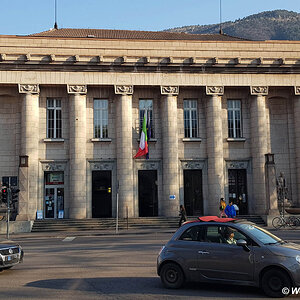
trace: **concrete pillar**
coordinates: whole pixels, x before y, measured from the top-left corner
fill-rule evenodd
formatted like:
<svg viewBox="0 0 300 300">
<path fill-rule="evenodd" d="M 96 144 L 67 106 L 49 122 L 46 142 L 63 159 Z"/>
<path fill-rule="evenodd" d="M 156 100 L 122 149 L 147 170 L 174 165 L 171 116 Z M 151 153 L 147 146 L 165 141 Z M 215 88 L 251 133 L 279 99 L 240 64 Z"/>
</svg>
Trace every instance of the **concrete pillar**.
<svg viewBox="0 0 300 300">
<path fill-rule="evenodd" d="M 251 87 L 251 94 L 252 96 L 250 112 L 251 118 L 251 147 L 252 159 L 253 191 L 254 211 L 253 213 L 257 214 L 264 215 L 268 213 L 267 208 L 266 193 L 265 178 L 265 155 L 268 151 L 268 142 L 266 116 L 266 97 L 265 97 L 268 93 L 268 87 Z"/>
<path fill-rule="evenodd" d="M 160 215 L 165 216 L 178 216 L 179 206 L 180 201 L 179 197 L 178 158 L 178 139 L 177 116 L 177 96 L 179 92 L 179 87 L 175 86 L 161 86 L 162 102 L 162 116 L 161 120 L 162 124 L 162 134 L 163 178 L 163 195 Z"/>
<path fill-rule="evenodd" d="M 86 174 L 86 144 L 87 140 L 86 133 L 86 101 L 87 85 L 68 85 L 69 103 L 69 150 L 70 172 L 70 193 L 69 216 L 70 218 L 79 219 L 83 219 L 87 217 Z"/>
<path fill-rule="evenodd" d="M 294 120 L 295 140 L 295 147 L 296 167 L 296 171 L 297 185 L 296 183 L 297 189 L 297 200 L 295 201 L 294 199 L 293 203 L 299 206 L 300 206 L 300 116 L 300 86 L 296 86 L 295 89 L 294 110 Z"/>
<path fill-rule="evenodd" d="M 38 152 L 39 140 L 39 88 L 38 84 L 19 84 L 19 91 L 22 95 L 21 126 L 21 148 L 20 156 L 28 156 L 28 164 L 20 164 L 19 175 L 19 185 L 20 189 L 19 198 L 19 210 L 17 218 L 18 221 L 23 220 L 36 220 L 38 187 L 38 172 L 39 156 Z"/>
<path fill-rule="evenodd" d="M 119 217 L 126 217 L 128 212 L 128 217 L 134 217 L 133 184 L 133 164 L 132 141 L 132 102 L 133 86 L 121 86 L 115 85 L 115 94 L 117 95 L 116 108 L 116 137 L 117 145 L 116 149 L 117 161 L 117 178 L 119 189 Z"/>
<path fill-rule="evenodd" d="M 274 157 L 274 154 L 268 153 L 269 154 L 265 154 L 265 174 L 266 190 L 267 210 L 267 214 L 272 216 L 277 215 L 279 214 L 277 197 L 276 172 Z"/>
<path fill-rule="evenodd" d="M 206 86 L 206 93 L 208 96 L 208 100 L 206 104 L 206 122 L 207 144 L 208 170 L 208 195 L 209 195 L 206 214 L 217 215 L 219 214 L 219 202 L 221 197 L 224 197 L 224 167 L 223 144 L 222 121 L 221 95 L 223 95 L 224 91 L 224 86 L 216 86 L 212 87 Z"/>
</svg>

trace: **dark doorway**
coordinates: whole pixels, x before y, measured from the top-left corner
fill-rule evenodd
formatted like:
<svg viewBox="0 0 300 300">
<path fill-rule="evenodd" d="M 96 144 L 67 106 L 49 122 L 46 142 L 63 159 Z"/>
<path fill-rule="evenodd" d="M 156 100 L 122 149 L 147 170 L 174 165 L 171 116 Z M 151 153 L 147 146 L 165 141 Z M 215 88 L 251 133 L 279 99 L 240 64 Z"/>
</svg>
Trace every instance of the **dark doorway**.
<svg viewBox="0 0 300 300">
<path fill-rule="evenodd" d="M 184 170 L 184 205 L 188 216 L 196 216 L 203 215 L 203 205 L 202 182 L 202 170 Z"/>
<path fill-rule="evenodd" d="M 95 218 L 112 217 L 112 211 L 111 176 L 111 171 L 93 171 L 92 174 L 92 217 Z"/>
<path fill-rule="evenodd" d="M 157 170 L 138 170 L 138 182 L 139 204 L 139 217 L 149 217 L 158 216 L 158 207 L 157 184 Z"/>
<path fill-rule="evenodd" d="M 228 172 L 229 195 L 229 201 L 233 201 L 233 203 L 238 205 L 239 209 L 239 214 L 243 215 L 247 215 L 248 213 L 248 209 L 247 188 L 247 178 L 246 169 L 229 169 Z"/>
</svg>

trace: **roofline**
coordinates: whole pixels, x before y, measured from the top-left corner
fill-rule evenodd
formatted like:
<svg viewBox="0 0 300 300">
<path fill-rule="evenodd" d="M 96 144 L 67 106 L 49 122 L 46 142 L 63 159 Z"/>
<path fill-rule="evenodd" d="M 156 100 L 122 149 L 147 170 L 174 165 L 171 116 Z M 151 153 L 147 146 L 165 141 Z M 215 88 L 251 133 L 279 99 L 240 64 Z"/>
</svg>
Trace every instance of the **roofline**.
<svg viewBox="0 0 300 300">
<path fill-rule="evenodd" d="M 254 40 L 230 40 L 232 41 L 226 40 L 200 40 L 194 39 L 196 40 L 184 39 L 145 39 L 115 38 L 108 38 L 86 37 L 69 37 L 47 36 L 42 36 L 20 35 L 1 35 L 0 33 L 0 38 L 11 38 L 24 39 L 22 38 L 29 39 L 41 39 L 64 40 L 78 40 L 101 41 L 139 41 L 162 42 L 173 42 L 206 43 L 246 43 L 250 44 L 252 43 L 257 44 L 261 43 L 270 44 L 300 44 L 300 40 L 262 40 L 258 41 Z"/>
</svg>

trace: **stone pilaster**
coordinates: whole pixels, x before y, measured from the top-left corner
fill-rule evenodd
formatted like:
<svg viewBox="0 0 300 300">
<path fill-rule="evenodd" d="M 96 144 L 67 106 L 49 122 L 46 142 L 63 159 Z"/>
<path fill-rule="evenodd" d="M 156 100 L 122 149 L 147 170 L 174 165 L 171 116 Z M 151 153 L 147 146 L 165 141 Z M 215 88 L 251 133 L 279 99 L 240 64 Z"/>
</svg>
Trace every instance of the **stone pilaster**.
<svg viewBox="0 0 300 300">
<path fill-rule="evenodd" d="M 298 207 L 300 204 L 300 117 L 299 119 L 300 113 L 300 86 L 296 86 L 295 89 L 294 110 L 294 120 L 295 140 L 295 150 L 297 177 L 296 175 L 297 181 L 297 201 Z"/>
<path fill-rule="evenodd" d="M 38 201 L 37 197 L 38 193 L 38 172 L 39 156 L 38 152 L 39 136 L 39 84 L 19 84 L 19 92 L 22 98 L 21 123 L 21 149 L 20 156 L 28 156 L 28 166 L 22 167 L 19 168 L 19 185 L 20 189 L 19 200 L 19 210 L 17 220 L 33 220 L 36 218 L 37 204 Z"/>
<path fill-rule="evenodd" d="M 115 85 L 115 94 L 117 95 L 116 108 L 116 135 L 117 145 L 116 149 L 117 163 L 117 177 L 119 189 L 119 217 L 126 217 L 128 210 L 128 217 L 134 217 L 133 196 L 133 164 L 132 141 L 132 102 L 133 86 L 129 85 Z"/>
<path fill-rule="evenodd" d="M 254 87 L 250 87 L 251 94 L 252 96 L 250 112 L 251 118 L 251 147 L 252 159 L 253 181 L 253 195 L 254 209 L 253 213 L 262 215 L 267 214 L 266 188 L 265 183 L 265 155 L 268 151 L 268 144 L 266 116 L 266 97 L 265 97 L 268 93 L 268 87 L 264 86 L 256 86 Z"/>
<path fill-rule="evenodd" d="M 70 194 L 69 217 L 76 219 L 82 219 L 87 217 L 86 210 L 87 206 L 86 201 L 87 197 L 86 196 L 86 101 L 87 85 L 69 85 L 67 86 L 69 97 L 69 122 L 70 120 L 69 129 L 69 148 L 70 170 Z"/>
<path fill-rule="evenodd" d="M 208 100 L 206 106 L 206 122 L 207 144 L 208 170 L 208 193 L 209 197 L 208 201 L 207 206 L 208 211 L 205 213 L 215 215 L 219 213 L 219 202 L 221 197 L 224 197 L 224 167 L 223 144 L 222 121 L 221 97 L 224 93 L 224 86 L 206 86 L 206 93 L 208 96 Z"/>
<path fill-rule="evenodd" d="M 179 86 L 161 86 L 162 102 L 162 116 L 161 120 L 162 124 L 163 171 L 163 189 L 162 206 L 161 204 L 162 211 L 158 214 L 165 216 L 178 216 L 179 204 L 179 189 L 178 166 L 178 139 L 177 116 L 177 96 L 179 92 Z M 176 195 L 174 200 L 170 195 Z"/>
</svg>

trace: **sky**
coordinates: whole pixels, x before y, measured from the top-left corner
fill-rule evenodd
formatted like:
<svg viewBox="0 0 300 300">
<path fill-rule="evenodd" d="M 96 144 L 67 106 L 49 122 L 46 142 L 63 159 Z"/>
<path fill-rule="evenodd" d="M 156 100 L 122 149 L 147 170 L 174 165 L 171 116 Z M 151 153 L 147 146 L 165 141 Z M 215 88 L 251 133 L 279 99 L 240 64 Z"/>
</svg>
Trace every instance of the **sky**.
<svg viewBox="0 0 300 300">
<path fill-rule="evenodd" d="M 177 27 L 192 25 L 203 25 L 219 23 L 220 17 L 220 0 L 57 0 L 57 22 L 59 28 L 80 28 L 115 29 L 157 31 Z M 55 0 L 0 0 L 1 7 L 0 12 L 0 34 L 7 35 L 25 35 L 48 30 L 54 26 L 55 18 Z M 222 21 L 233 21 L 237 19 L 268 10 L 283 9 L 300 13 L 300 0 L 222 0 Z"/>
</svg>

